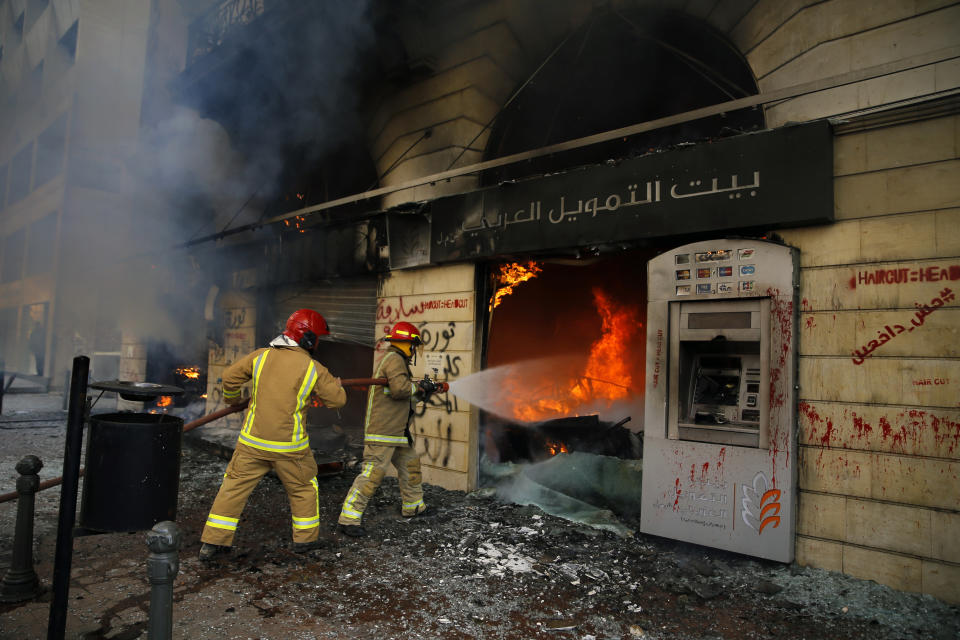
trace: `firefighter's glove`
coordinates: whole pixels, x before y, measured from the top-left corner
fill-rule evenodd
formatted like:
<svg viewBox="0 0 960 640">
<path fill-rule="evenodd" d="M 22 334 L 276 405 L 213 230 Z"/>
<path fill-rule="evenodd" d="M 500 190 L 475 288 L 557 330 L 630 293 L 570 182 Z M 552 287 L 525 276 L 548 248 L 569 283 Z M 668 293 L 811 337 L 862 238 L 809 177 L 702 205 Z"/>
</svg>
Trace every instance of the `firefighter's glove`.
<svg viewBox="0 0 960 640">
<path fill-rule="evenodd" d="M 435 393 L 442 393 L 448 391 L 449 385 L 445 382 L 439 382 L 425 377 L 423 380 L 418 381 L 419 394 L 424 401 L 428 400 L 431 395 Z"/>
<path fill-rule="evenodd" d="M 428 399 L 437 389 L 436 383 L 428 378 L 425 378 L 417 382 L 419 394 L 424 401 Z"/>
</svg>

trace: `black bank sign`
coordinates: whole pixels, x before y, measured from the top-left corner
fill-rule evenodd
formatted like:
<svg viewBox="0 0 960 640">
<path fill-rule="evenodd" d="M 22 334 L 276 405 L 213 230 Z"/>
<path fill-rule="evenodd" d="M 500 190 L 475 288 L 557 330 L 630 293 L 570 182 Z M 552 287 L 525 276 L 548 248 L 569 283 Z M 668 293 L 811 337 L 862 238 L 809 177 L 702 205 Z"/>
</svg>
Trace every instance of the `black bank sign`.
<svg viewBox="0 0 960 640">
<path fill-rule="evenodd" d="M 833 222 L 832 135 L 828 122 L 822 121 L 706 143 L 620 162 L 616 165 L 593 166 L 530 180 L 439 199 L 432 203 L 432 223 L 430 227 L 430 262 L 437 263 L 496 255 L 612 244 L 667 236 L 736 230 L 769 229 Z"/>
</svg>

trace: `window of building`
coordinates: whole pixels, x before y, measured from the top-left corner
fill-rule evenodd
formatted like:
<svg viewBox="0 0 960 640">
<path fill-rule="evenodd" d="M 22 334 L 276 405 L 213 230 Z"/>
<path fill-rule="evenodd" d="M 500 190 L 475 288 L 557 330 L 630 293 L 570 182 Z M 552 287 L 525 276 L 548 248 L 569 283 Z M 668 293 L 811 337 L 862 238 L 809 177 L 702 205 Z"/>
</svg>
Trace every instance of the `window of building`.
<svg viewBox="0 0 960 640">
<path fill-rule="evenodd" d="M 58 43 L 63 50 L 69 55 L 71 60 L 75 58 L 76 54 L 78 33 L 78 21 L 74 21 L 70 28 L 64 33 L 59 40 Z"/>
<path fill-rule="evenodd" d="M 20 230 L 6 237 L 3 244 L 2 273 L 0 273 L 0 282 L 5 283 L 13 282 L 21 279 L 23 274 L 23 267 L 25 251 L 26 229 L 20 229 Z"/>
<path fill-rule="evenodd" d="M 31 276 L 50 272 L 54 261 L 57 236 L 57 215 L 55 211 L 30 225 L 27 249 L 26 270 L 26 275 Z"/>
<path fill-rule="evenodd" d="M 41 134 L 38 140 L 34 189 L 39 187 L 58 175 L 63 171 L 65 153 L 67 121 L 66 114 L 63 114 Z"/>
<path fill-rule="evenodd" d="M 31 142 L 17 153 L 10 164 L 8 183 L 8 193 L 7 204 L 9 205 L 17 202 L 24 198 L 29 194 L 31 177 L 33 154 L 33 145 Z"/>
</svg>

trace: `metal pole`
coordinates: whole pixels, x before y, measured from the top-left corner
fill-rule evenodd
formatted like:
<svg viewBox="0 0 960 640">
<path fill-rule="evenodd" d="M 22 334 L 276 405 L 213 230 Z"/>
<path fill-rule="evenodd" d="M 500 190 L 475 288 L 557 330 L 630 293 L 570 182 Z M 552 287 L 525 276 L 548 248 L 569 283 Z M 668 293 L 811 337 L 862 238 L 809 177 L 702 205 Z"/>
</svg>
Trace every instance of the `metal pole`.
<svg viewBox="0 0 960 640">
<path fill-rule="evenodd" d="M 47 640 L 63 640 L 65 632 L 67 605 L 73 548 L 73 528 L 75 520 L 79 478 L 83 427 L 86 405 L 85 401 L 90 361 L 87 356 L 76 356 L 73 361 L 69 408 L 63 466 L 63 485 L 61 491 L 54 565 L 53 594 L 49 615 Z"/>
<path fill-rule="evenodd" d="M 33 542 L 35 494 L 39 486 L 38 472 L 44 465 L 37 456 L 27 455 L 17 463 L 16 469 L 20 476 L 17 482 L 17 490 L 19 497 L 11 566 L 0 584 L 0 602 L 19 602 L 33 598 L 43 591 L 33 566 Z"/>
<path fill-rule="evenodd" d="M 175 522 L 163 521 L 158 523 L 147 533 L 146 540 L 151 553 L 148 558 L 148 577 L 151 587 L 148 633 L 148 640 L 168 640 L 172 639 L 173 583 L 178 571 L 178 552 L 182 539 L 181 533 Z"/>
<path fill-rule="evenodd" d="M 61 409 L 67 411 L 69 406 L 70 392 L 71 372 L 69 369 L 65 371 L 63 403 Z"/>
</svg>

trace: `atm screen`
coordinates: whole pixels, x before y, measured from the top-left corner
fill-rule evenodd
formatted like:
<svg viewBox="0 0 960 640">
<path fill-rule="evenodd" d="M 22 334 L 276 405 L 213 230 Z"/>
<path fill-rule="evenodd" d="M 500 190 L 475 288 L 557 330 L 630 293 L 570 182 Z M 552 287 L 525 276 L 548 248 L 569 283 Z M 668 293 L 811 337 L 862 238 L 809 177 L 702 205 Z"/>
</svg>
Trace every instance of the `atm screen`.
<svg viewBox="0 0 960 640">
<path fill-rule="evenodd" d="M 727 355 L 699 354 L 694 357 L 688 419 L 694 425 L 722 425 L 734 423 L 758 423 L 759 364 L 757 355 Z"/>
<path fill-rule="evenodd" d="M 695 404 L 724 405 L 736 406 L 740 384 L 739 375 L 723 375 L 700 370 L 694 392 L 694 400 Z"/>
</svg>

